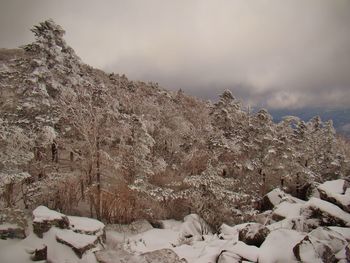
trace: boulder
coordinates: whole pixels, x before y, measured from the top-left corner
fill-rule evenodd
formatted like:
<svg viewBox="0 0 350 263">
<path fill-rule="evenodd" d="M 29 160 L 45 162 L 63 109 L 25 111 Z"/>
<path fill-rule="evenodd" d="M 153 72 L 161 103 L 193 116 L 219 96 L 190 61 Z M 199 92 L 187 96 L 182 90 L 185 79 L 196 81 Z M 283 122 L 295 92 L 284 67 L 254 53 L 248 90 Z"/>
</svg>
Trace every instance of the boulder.
<svg viewBox="0 0 350 263">
<path fill-rule="evenodd" d="M 33 231 L 37 236 L 41 238 L 43 237 L 43 233 L 47 232 L 53 225 L 62 229 L 68 229 L 69 227 L 69 221 L 67 216 L 58 212 L 51 210 L 44 206 L 38 206 L 33 212 Z"/>
<path fill-rule="evenodd" d="M 181 225 L 179 237 L 180 244 L 183 243 L 188 243 L 193 241 L 202 240 L 204 239 L 203 235 L 207 235 L 212 234 L 211 230 L 209 226 L 199 215 L 195 214 L 190 214 L 185 217 L 184 220 L 183 224 Z"/>
<path fill-rule="evenodd" d="M 242 262 L 242 258 L 240 256 L 233 252 L 229 250 L 222 250 L 216 260 L 216 263 L 238 263 Z"/>
<path fill-rule="evenodd" d="M 294 218 L 299 217 L 301 213 L 301 209 L 303 205 L 304 204 L 298 203 L 291 203 L 287 201 L 284 201 L 282 202 L 276 206 L 272 213 L 272 219 L 276 221 L 278 221 L 282 220 L 286 218 Z"/>
<path fill-rule="evenodd" d="M 348 183 L 344 180 L 338 179 L 340 180 L 328 181 L 318 186 L 317 189 L 320 195 L 321 199 L 332 203 L 336 205 L 345 211 L 349 213 L 350 213 L 350 196 L 347 192 L 348 186 L 347 188 Z"/>
<path fill-rule="evenodd" d="M 337 206 L 333 204 L 323 200 L 316 198 L 312 198 L 302 207 L 302 216 L 308 219 L 317 219 L 321 226 L 337 226 L 346 227 L 350 226 L 350 214 L 345 212 Z"/>
<path fill-rule="evenodd" d="M 293 252 L 293 249 L 297 243 L 298 243 L 306 236 L 294 230 L 282 229 L 277 229 L 279 230 L 272 231 L 266 238 L 264 242 L 259 249 L 259 254 L 258 263 L 285 262 L 293 262 L 297 261 L 297 260 Z"/>
<path fill-rule="evenodd" d="M 305 238 L 298 243 L 297 243 L 293 249 L 293 252 L 297 260 L 303 262 L 314 262 L 323 263 L 321 262 L 330 263 L 337 262 L 337 261 L 330 247 L 324 243 L 323 243 L 316 239 L 312 238 L 309 237 L 311 236 L 305 236 Z"/>
<path fill-rule="evenodd" d="M 286 229 L 295 230 L 299 232 L 308 232 L 315 228 L 319 226 L 319 224 L 318 220 L 314 219 L 305 219 L 305 218 L 301 216 L 299 217 L 291 218 L 287 218 L 277 222 L 271 224 L 266 226 L 270 231 L 276 230 L 281 228 Z"/>
<path fill-rule="evenodd" d="M 98 238 L 97 236 L 82 234 L 76 233 L 71 230 L 58 230 L 56 234 L 56 238 L 57 242 L 61 243 L 68 246 L 72 248 L 72 249 L 79 258 L 82 258 L 83 254 L 87 251 L 93 248 L 96 248 L 99 242 Z"/>
<path fill-rule="evenodd" d="M 41 246 L 43 247 L 38 248 L 33 251 L 32 252 L 31 260 L 34 261 L 39 261 L 46 260 L 47 258 L 47 246 L 45 245 Z"/>
<path fill-rule="evenodd" d="M 257 262 L 259 253 L 259 249 L 255 246 L 250 246 L 240 241 L 238 241 L 233 243 L 233 246 L 231 243 L 229 246 L 225 246 L 225 249 L 221 251 L 221 252 L 217 260 L 217 262 L 235 262 L 235 260 L 240 260 L 236 262 L 240 262 L 247 260 L 245 261 Z"/>
<path fill-rule="evenodd" d="M 250 223 L 252 224 L 247 224 L 244 228 L 239 231 L 239 240 L 245 243 L 245 244 L 254 246 L 259 247 L 264 241 L 270 232 L 270 230 L 266 227 L 258 223 Z"/>
<path fill-rule="evenodd" d="M 105 226 L 103 223 L 95 219 L 85 217 L 69 216 L 68 215 L 69 224 L 69 228 L 75 232 L 77 233 L 89 235 L 94 235 L 101 239 L 101 242 L 105 242 L 106 239 Z"/>
<path fill-rule="evenodd" d="M 265 195 L 259 202 L 258 207 L 260 211 L 264 211 L 271 210 L 279 204 L 283 202 L 284 201 L 286 201 L 290 203 L 301 203 L 301 204 L 305 203 L 304 201 L 287 194 L 280 189 L 276 188 Z"/>
</svg>

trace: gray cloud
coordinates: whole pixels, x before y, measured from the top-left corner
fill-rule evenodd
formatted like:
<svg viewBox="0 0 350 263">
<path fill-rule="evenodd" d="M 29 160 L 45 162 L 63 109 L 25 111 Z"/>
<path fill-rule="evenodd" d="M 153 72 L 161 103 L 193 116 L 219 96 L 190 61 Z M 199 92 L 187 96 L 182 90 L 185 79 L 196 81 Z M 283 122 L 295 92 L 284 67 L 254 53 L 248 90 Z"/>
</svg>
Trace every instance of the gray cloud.
<svg viewBox="0 0 350 263">
<path fill-rule="evenodd" d="M 110 71 L 125 73 L 132 79 L 149 80 L 157 81 L 166 88 L 175 89 L 181 88 L 190 93 L 201 97 L 214 99 L 224 89 L 229 87 L 236 95 L 249 104 L 266 106 L 270 108 L 297 108 L 306 106 L 345 107 L 350 105 L 350 0 L 262 0 L 258 1 L 246 0 L 182 0 L 174 1 L 158 0 L 98 1 L 68 0 L 58 1 L 36 0 L 29 1 L 10 0 L 1 2 L 0 21 L 1 38 L 0 46 L 11 47 L 20 45 L 33 40 L 27 28 L 50 16 L 67 30 L 66 39 L 84 61 L 94 66 Z"/>
</svg>

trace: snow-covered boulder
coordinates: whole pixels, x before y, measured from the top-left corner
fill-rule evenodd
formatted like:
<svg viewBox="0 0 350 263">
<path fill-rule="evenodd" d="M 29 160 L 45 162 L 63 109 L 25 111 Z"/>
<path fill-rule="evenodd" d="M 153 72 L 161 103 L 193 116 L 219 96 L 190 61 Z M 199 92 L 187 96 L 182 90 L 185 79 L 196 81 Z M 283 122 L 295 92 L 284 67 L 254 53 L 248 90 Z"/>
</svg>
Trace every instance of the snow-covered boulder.
<svg viewBox="0 0 350 263">
<path fill-rule="evenodd" d="M 43 244 L 41 246 L 37 248 L 32 251 L 26 251 L 29 252 L 31 255 L 32 253 L 31 260 L 35 261 L 39 261 L 46 260 L 47 258 L 47 246 Z"/>
<path fill-rule="evenodd" d="M 320 198 L 324 200 L 332 203 L 338 206 L 345 211 L 349 213 L 350 213 L 350 195 L 348 191 L 347 192 L 348 186 L 348 182 L 344 180 L 340 179 L 336 180 L 330 181 L 328 181 L 318 186 L 317 188 L 318 192 L 319 190 Z"/>
<path fill-rule="evenodd" d="M 195 214 L 191 214 L 184 217 L 184 222 L 181 226 L 179 237 L 179 239 L 184 241 L 189 240 L 202 240 L 204 235 L 207 235 L 212 234 L 211 230 L 209 226 L 199 215 Z"/>
<path fill-rule="evenodd" d="M 93 235 L 89 235 L 76 233 L 71 230 L 62 229 L 62 230 L 56 232 L 56 238 L 57 242 L 61 243 L 68 246 L 72 248 L 72 249 L 76 254 L 79 258 L 82 258 L 83 254 L 87 251 L 98 246 L 98 237 Z"/>
<path fill-rule="evenodd" d="M 327 227 L 319 227 L 311 232 L 307 235 L 313 238 L 316 238 L 321 241 L 327 244 L 335 255 L 337 253 L 345 247 L 348 243 L 345 237 L 339 233 Z"/>
<path fill-rule="evenodd" d="M 277 188 L 268 193 L 260 200 L 259 205 L 259 209 L 262 211 L 271 210 L 279 204 L 283 202 L 284 201 L 286 201 L 290 203 L 304 203 L 304 201 L 294 197 L 284 192 L 281 189 Z"/>
<path fill-rule="evenodd" d="M 220 239 L 229 240 L 238 241 L 239 233 L 240 229 L 241 230 L 249 224 L 252 224 L 250 223 L 242 223 L 244 224 L 239 224 L 234 226 L 230 226 L 226 224 L 222 224 L 219 229 L 219 237 Z"/>
<path fill-rule="evenodd" d="M 105 241 L 106 237 L 105 230 L 105 225 L 101 222 L 95 219 L 83 217 L 72 216 L 68 216 L 69 224 L 69 228 L 75 232 L 78 233 L 90 235 L 94 235 L 102 239 L 101 240 L 101 241 Z"/>
<path fill-rule="evenodd" d="M 335 257 L 331 249 L 327 244 L 322 242 L 315 238 L 313 238 L 309 236 L 304 236 L 306 237 L 294 246 L 293 250 L 294 254 L 298 261 L 304 262 L 307 263 L 314 263 L 312 262 L 319 263 L 325 262 L 330 263 L 337 262 Z"/>
<path fill-rule="evenodd" d="M 288 229 L 295 230 L 299 232 L 308 232 L 315 228 L 319 226 L 319 224 L 318 220 L 314 219 L 305 219 L 305 218 L 301 216 L 299 217 L 291 218 L 287 218 L 277 222 L 275 222 L 269 225 L 267 225 L 267 228 L 271 231 L 283 228 L 284 229 Z"/>
<path fill-rule="evenodd" d="M 266 227 L 260 224 L 256 223 L 250 223 L 252 224 L 247 224 L 244 228 L 239 231 L 239 240 L 245 243 L 245 244 L 254 246 L 259 247 L 264 241 L 270 232 L 270 230 Z"/>
<path fill-rule="evenodd" d="M 53 225 L 62 229 L 68 229 L 69 227 L 69 221 L 67 216 L 58 212 L 51 210 L 44 206 L 39 206 L 32 212 L 33 214 L 33 231 L 37 236 L 41 238 L 43 237 L 43 233 L 47 232 Z"/>
<path fill-rule="evenodd" d="M 276 207 L 273 211 L 272 215 L 272 219 L 278 221 L 287 218 L 294 218 L 299 217 L 301 213 L 301 209 L 303 205 L 304 204 L 298 203 L 292 203 L 285 201 L 284 201 L 279 204 Z"/>
<path fill-rule="evenodd" d="M 16 224 L 2 223 L 4 224 L 0 224 L 0 237 L 1 239 L 14 238 L 22 239 L 26 237 L 25 230 L 24 228 Z"/>
<path fill-rule="evenodd" d="M 233 252 L 228 250 L 222 250 L 219 255 L 217 259 L 216 258 L 216 263 L 238 263 L 242 262 L 242 258 L 240 256 Z"/>
<path fill-rule="evenodd" d="M 318 220 L 319 224 L 322 226 L 342 226 L 340 227 L 350 226 L 350 214 L 345 212 L 337 206 L 329 202 L 316 198 L 312 198 L 302 207 L 302 215 L 307 219 L 313 218 Z"/>
<path fill-rule="evenodd" d="M 293 249 L 297 243 L 298 243 L 303 239 L 305 235 L 294 230 L 282 229 L 277 229 L 279 230 L 272 231 L 267 237 L 264 242 L 261 246 L 259 250 L 259 255 L 258 262 L 261 263 L 284 262 L 296 262 L 297 260 L 293 252 Z"/>
<path fill-rule="evenodd" d="M 220 263 L 229 262 L 241 262 L 245 260 L 252 262 L 257 262 L 259 253 L 259 249 L 255 246 L 250 246 L 240 241 L 233 243 L 233 246 L 231 245 L 223 250 L 221 252 L 216 262 L 222 262 Z"/>
</svg>

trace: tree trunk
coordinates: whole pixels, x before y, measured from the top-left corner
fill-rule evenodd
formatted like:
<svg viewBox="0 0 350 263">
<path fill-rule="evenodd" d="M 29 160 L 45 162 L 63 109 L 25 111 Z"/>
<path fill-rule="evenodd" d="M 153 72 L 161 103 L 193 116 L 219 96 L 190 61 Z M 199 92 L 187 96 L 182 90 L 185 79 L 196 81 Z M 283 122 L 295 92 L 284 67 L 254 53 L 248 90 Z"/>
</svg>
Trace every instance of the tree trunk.
<svg viewBox="0 0 350 263">
<path fill-rule="evenodd" d="M 101 183 L 100 164 L 100 151 L 99 153 L 100 148 L 99 141 L 99 137 L 97 137 L 96 147 L 97 149 L 96 168 L 96 172 L 97 188 L 97 198 L 96 215 L 98 220 L 102 219 L 101 218 Z"/>
</svg>

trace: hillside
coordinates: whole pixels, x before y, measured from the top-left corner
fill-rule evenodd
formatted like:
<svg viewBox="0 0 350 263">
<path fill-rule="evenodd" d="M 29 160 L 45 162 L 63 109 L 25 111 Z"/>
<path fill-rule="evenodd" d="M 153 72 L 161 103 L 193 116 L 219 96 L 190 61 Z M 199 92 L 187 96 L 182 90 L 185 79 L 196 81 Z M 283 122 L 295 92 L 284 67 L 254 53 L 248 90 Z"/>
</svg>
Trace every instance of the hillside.
<svg viewBox="0 0 350 263">
<path fill-rule="evenodd" d="M 350 171 L 350 156 L 349 145 L 341 139 L 337 138 L 331 121 L 323 122 L 318 116 L 306 122 L 294 117 L 288 117 L 276 124 L 266 110 L 262 109 L 255 114 L 250 113 L 229 91 L 225 91 L 215 104 L 186 95 L 182 91 L 170 92 L 156 84 L 129 80 L 126 76 L 113 73 L 109 74 L 84 64 L 64 39 L 64 30 L 49 19 L 32 28 L 37 40 L 19 49 L 0 50 L 0 164 L 2 205 L 6 207 L 16 206 L 32 209 L 41 204 L 65 213 L 95 217 L 109 223 L 128 223 L 141 218 L 151 220 L 172 218 L 179 219 L 190 213 L 197 213 L 213 227 L 218 227 L 224 222 L 229 224 L 245 221 L 257 213 L 258 199 L 277 186 L 304 200 L 318 183 L 348 176 Z"/>
</svg>

